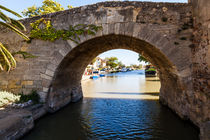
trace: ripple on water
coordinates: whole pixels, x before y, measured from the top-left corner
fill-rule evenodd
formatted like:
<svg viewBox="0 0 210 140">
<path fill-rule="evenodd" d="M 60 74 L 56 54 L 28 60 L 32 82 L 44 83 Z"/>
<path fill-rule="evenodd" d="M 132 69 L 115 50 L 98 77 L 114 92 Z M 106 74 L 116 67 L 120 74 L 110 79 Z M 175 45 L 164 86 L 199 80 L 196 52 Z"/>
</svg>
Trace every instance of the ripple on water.
<svg viewBox="0 0 210 140">
<path fill-rule="evenodd" d="M 157 98 L 153 98 L 159 95 L 157 92 L 160 85 L 159 80 L 145 79 L 144 75 L 135 74 L 135 72 L 131 73 L 123 74 L 124 73 L 115 74 L 115 77 L 104 78 L 94 81 L 86 82 L 83 86 L 83 90 L 88 98 L 84 98 L 81 102 L 71 104 L 57 113 L 49 115 L 37 121 L 34 130 L 22 139 L 27 140 L 66 140 L 70 139 L 75 140 L 84 140 L 88 139 L 93 140 L 114 139 L 140 139 L 175 140 L 198 140 L 198 130 L 193 127 L 190 123 L 180 120 L 178 116 L 173 113 L 167 108 L 160 105 Z M 150 94 L 145 98 L 138 95 Z M 106 98 L 106 96 L 111 96 L 111 98 Z"/>
</svg>

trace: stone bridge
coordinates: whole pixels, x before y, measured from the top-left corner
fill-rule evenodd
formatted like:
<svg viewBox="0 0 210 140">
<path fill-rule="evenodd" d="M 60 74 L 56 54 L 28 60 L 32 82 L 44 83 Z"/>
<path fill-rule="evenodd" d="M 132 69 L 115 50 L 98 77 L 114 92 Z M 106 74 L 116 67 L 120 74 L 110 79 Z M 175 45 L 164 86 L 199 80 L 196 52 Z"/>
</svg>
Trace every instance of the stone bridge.
<svg viewBox="0 0 210 140">
<path fill-rule="evenodd" d="M 208 38 L 209 27 L 207 19 L 208 11 L 197 12 L 203 7 L 208 7 L 203 3 L 199 4 L 195 2 L 193 4 L 169 3 L 134 2 L 104 2 L 63 11 L 50 14 L 39 17 L 24 19 L 23 22 L 30 31 L 29 23 L 33 22 L 42 17 L 49 18 L 56 29 L 68 29 L 69 25 L 84 24 L 91 24 L 100 25 L 104 28 L 93 36 L 89 35 L 81 36 L 81 40 L 76 44 L 69 40 L 65 41 L 60 39 L 52 42 L 35 39 L 29 44 L 25 43 L 22 39 L 12 32 L 5 30 L 1 30 L 0 40 L 9 46 L 12 51 L 22 50 L 37 56 L 36 58 L 24 59 L 20 56 L 16 56 L 17 62 L 17 68 L 9 73 L 4 72 L 0 73 L 0 88 L 11 91 L 16 93 L 21 92 L 28 94 L 33 89 L 37 90 L 48 108 L 48 111 L 53 112 L 59 109 L 69 103 L 77 101 L 82 98 L 81 78 L 86 66 L 99 54 L 112 49 L 126 49 L 134 51 L 141 54 L 149 60 L 158 69 L 161 82 L 160 97 L 160 101 L 164 104 L 168 106 L 181 117 L 190 120 L 199 127 L 207 124 L 210 119 L 210 90 L 209 72 L 210 74 L 209 64 L 210 52 Z"/>
</svg>

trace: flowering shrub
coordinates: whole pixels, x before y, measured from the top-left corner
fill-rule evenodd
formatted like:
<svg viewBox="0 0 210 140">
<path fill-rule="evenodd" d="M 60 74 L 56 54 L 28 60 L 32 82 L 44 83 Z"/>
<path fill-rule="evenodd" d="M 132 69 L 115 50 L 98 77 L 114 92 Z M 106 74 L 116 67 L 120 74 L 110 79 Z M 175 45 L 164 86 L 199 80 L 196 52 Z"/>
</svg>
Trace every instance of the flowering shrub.
<svg viewBox="0 0 210 140">
<path fill-rule="evenodd" d="M 2 107 L 9 104 L 10 103 L 16 102 L 19 101 L 20 97 L 20 95 L 16 95 L 12 93 L 4 91 L 0 91 L 0 107 Z"/>
</svg>

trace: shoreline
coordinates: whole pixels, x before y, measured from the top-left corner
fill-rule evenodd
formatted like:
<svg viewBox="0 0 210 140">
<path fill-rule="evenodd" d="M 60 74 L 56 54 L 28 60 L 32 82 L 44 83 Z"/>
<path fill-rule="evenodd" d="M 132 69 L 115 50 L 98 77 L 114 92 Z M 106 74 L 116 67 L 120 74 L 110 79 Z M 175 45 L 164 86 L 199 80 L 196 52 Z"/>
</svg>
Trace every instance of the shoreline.
<svg viewBox="0 0 210 140">
<path fill-rule="evenodd" d="M 39 119 L 45 115 L 49 113 L 45 104 L 37 104 L 35 105 L 31 105 L 27 107 L 23 108 L 14 108 L 10 107 L 0 108 L 0 139 L 4 140 L 11 139 L 18 139 L 22 137 L 29 132 L 32 131 L 35 124 L 35 121 Z M 203 137 L 205 138 L 205 135 L 207 135 L 208 131 L 209 130 L 207 125 L 198 126 L 192 122 L 192 124 L 193 124 L 200 129 L 200 138 L 201 140 L 205 140 Z M 90 75 L 83 77 L 81 82 L 87 82 L 91 80 L 90 77 Z M 104 98 L 103 94 L 101 95 L 96 97 L 90 96 L 86 96 L 84 95 L 85 98 Z M 134 96 L 125 96 L 126 100 L 127 98 L 132 99 L 137 97 Z M 146 95 L 142 96 L 141 95 L 141 99 L 148 99 L 148 96 L 144 96 Z M 160 104 L 166 106 L 171 110 L 168 106 L 159 100 Z M 116 96 L 111 96 L 117 98 L 119 98 L 118 95 L 114 95 Z M 151 99 L 153 100 L 158 100 L 159 98 L 159 96 L 158 99 L 156 98 Z M 179 118 L 184 120 L 187 118 Z M 180 117 L 176 112 L 174 113 L 176 114 Z"/>
<path fill-rule="evenodd" d="M 28 107 L 22 109 L 18 108 L 5 108 L 4 110 L 0 110 L 0 139 L 3 140 L 18 139 L 22 138 L 26 134 L 33 130 L 35 123 L 35 121 L 48 114 L 49 113 L 47 110 L 46 106 L 42 104 L 35 104 L 37 105 L 32 105 Z M 190 121 L 194 126 L 199 128 L 200 129 L 200 133 L 199 135 L 201 140 L 207 140 L 202 137 L 205 136 L 205 132 L 207 132 L 208 128 L 204 127 L 206 126 L 200 127 L 196 126 L 193 122 Z M 170 109 L 167 105 L 163 104 L 159 99 L 160 104 L 167 107 Z M 177 115 L 178 115 L 175 111 L 174 113 Z M 184 120 L 186 119 L 182 118 L 180 118 Z"/>
</svg>

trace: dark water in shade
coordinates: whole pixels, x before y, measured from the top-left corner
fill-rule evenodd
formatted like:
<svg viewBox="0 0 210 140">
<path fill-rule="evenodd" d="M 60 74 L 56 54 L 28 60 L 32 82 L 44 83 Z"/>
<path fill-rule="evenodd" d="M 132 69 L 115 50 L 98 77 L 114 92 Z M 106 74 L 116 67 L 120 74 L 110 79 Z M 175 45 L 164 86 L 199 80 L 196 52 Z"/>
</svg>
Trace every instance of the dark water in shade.
<svg viewBox="0 0 210 140">
<path fill-rule="evenodd" d="M 54 114 L 47 115 L 36 122 L 35 127 L 30 133 L 23 138 L 25 140 L 84 140 L 88 139 L 93 140 L 114 139 L 143 139 L 166 140 L 198 140 L 199 131 L 191 123 L 181 120 L 179 117 L 166 107 L 160 105 L 158 99 L 153 98 L 159 95 L 156 92 L 148 96 L 141 92 L 141 89 L 137 89 L 133 90 L 128 98 L 129 93 L 126 91 L 122 93 L 121 88 L 116 88 L 120 85 L 119 82 L 129 82 L 129 78 L 134 83 L 144 80 L 149 80 L 136 73 L 135 77 L 127 76 L 124 74 L 117 75 L 93 81 L 88 81 L 82 85 L 86 95 L 91 97 L 86 97 L 81 101 L 76 103 L 72 103 L 63 109 Z M 111 81 L 112 85 L 109 89 L 109 92 L 105 91 L 104 85 L 106 88 L 110 83 L 110 79 L 116 79 Z M 102 88 L 92 89 L 95 85 L 103 85 L 99 83 L 104 83 Z M 93 96 L 98 94 L 103 94 L 94 99 Z M 110 95 L 110 94 L 114 94 L 112 97 L 105 97 Z M 151 80 L 149 81 L 158 82 L 158 80 Z M 139 98 L 135 99 L 138 94 Z M 134 96 L 134 98 L 130 98 L 130 96 Z M 144 99 L 141 99 L 142 95 Z M 148 97 L 151 96 L 151 99 Z"/>
</svg>

